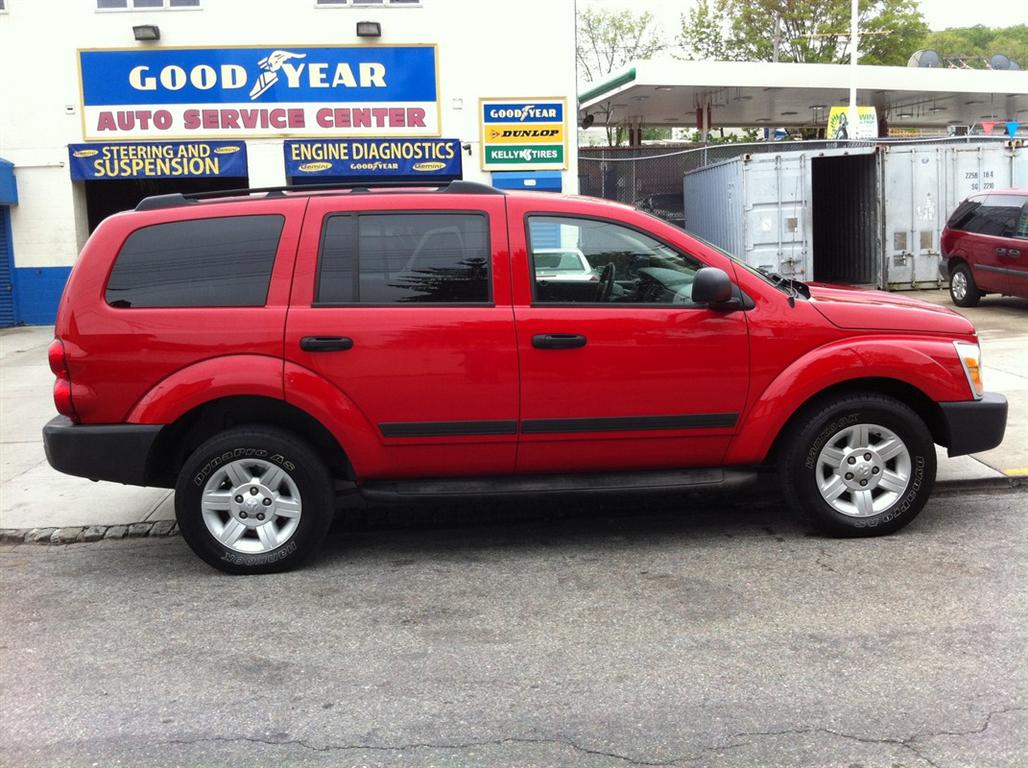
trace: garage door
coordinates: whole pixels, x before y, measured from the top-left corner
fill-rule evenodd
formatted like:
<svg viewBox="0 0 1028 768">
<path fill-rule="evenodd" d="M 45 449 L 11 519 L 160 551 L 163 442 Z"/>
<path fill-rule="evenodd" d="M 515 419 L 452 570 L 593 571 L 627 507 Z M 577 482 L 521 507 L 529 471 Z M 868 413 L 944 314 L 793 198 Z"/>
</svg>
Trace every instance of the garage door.
<svg viewBox="0 0 1028 768">
<path fill-rule="evenodd" d="M 15 324 L 14 298 L 12 277 L 13 265 L 9 210 L 8 206 L 0 206 L 0 327 L 8 327 Z"/>
</svg>

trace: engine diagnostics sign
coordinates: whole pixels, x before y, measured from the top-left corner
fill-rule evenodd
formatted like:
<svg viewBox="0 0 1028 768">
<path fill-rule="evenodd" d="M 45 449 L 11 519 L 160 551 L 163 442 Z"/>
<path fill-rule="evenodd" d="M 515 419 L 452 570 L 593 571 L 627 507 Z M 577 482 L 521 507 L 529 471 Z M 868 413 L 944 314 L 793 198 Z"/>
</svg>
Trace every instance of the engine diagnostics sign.
<svg viewBox="0 0 1028 768">
<path fill-rule="evenodd" d="M 566 169 L 565 99 L 548 98 L 535 101 L 524 99 L 481 99 L 479 103 L 482 170 Z"/>
<path fill-rule="evenodd" d="M 167 139 L 260 137 L 265 136 L 439 136 L 440 128 L 435 45 L 315 46 L 299 47 L 79 50 L 83 134 L 86 141 L 149 138 Z"/>
</svg>

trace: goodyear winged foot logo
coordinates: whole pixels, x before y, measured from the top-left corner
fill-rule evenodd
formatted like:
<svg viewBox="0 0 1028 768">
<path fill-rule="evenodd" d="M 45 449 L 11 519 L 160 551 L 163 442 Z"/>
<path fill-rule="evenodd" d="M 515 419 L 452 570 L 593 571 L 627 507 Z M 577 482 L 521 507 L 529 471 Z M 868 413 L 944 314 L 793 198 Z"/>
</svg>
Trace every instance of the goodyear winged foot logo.
<svg viewBox="0 0 1028 768">
<path fill-rule="evenodd" d="M 258 61 L 258 67 L 262 70 L 249 94 L 251 100 L 255 100 L 265 92 L 279 80 L 278 72 L 284 63 L 292 59 L 305 58 L 307 54 L 300 54 L 282 50 L 276 50 Z"/>
</svg>

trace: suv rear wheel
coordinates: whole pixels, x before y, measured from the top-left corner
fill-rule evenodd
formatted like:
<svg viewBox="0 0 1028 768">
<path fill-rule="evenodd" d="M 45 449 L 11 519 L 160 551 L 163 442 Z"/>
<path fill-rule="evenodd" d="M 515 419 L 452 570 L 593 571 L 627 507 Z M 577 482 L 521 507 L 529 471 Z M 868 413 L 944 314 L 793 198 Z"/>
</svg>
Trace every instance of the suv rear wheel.
<svg viewBox="0 0 1028 768">
<path fill-rule="evenodd" d="M 176 484 L 175 505 L 177 521 L 186 541 L 196 554 L 216 568 L 232 574 L 253 574 L 286 571 L 300 564 L 317 550 L 332 520 L 333 500 L 331 477 L 313 449 L 288 432 L 272 428 L 255 426 L 231 429 L 206 441 L 185 462 Z"/>
<path fill-rule="evenodd" d="M 970 268 L 966 263 L 960 262 L 953 269 L 950 276 L 950 292 L 953 303 L 961 307 L 974 307 L 978 305 L 983 294 L 977 288 Z"/>
<path fill-rule="evenodd" d="M 780 462 L 779 470 L 787 499 L 805 513 L 817 527 L 833 535 L 846 536 L 870 536 L 891 533 L 910 523 L 923 508 L 933 487 L 936 470 L 936 457 L 932 438 L 923 420 L 905 404 L 885 396 L 868 394 L 850 396 L 816 407 L 799 419 L 787 440 Z"/>
</svg>

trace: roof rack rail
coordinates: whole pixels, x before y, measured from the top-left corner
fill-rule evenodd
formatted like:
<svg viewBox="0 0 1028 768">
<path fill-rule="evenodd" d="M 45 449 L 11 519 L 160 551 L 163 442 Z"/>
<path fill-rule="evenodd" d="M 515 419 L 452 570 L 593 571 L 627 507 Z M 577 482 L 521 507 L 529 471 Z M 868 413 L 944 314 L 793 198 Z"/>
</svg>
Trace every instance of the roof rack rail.
<svg viewBox="0 0 1028 768">
<path fill-rule="evenodd" d="M 203 200 L 264 194 L 266 198 L 283 197 L 287 192 L 298 193 L 334 190 L 349 190 L 353 192 L 368 191 L 378 188 L 435 188 L 439 193 L 456 194 L 477 194 L 504 195 L 503 191 L 483 183 L 461 180 L 442 182 L 426 179 L 411 181 L 362 181 L 289 185 L 253 188 L 241 188 L 192 193 L 177 193 L 149 196 L 140 201 L 136 207 L 135 211 L 149 211 L 184 206 Z"/>
</svg>

